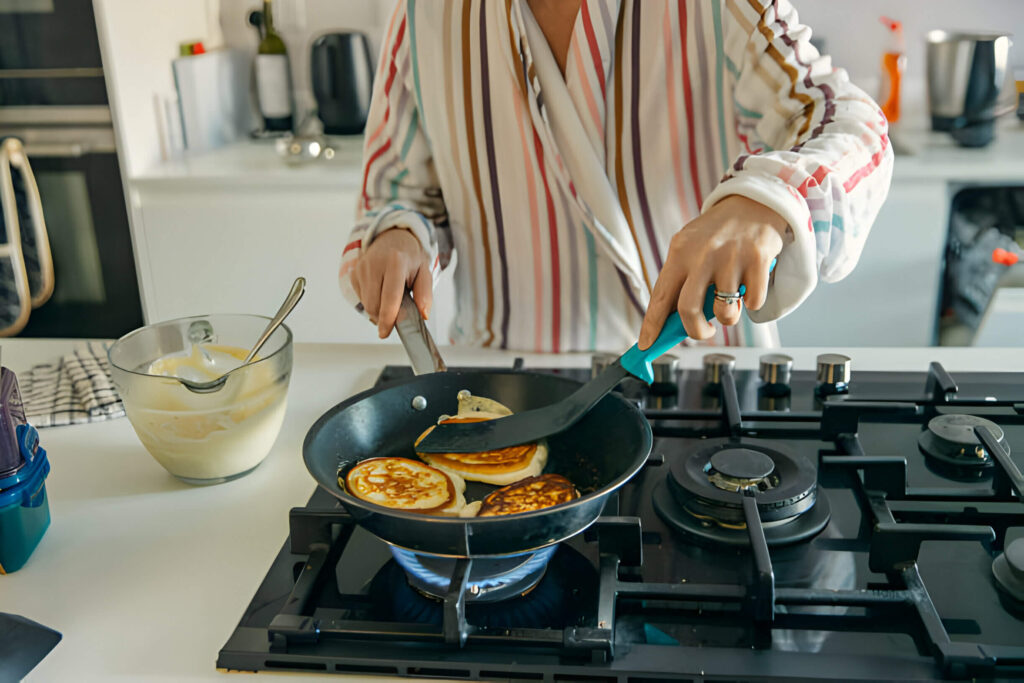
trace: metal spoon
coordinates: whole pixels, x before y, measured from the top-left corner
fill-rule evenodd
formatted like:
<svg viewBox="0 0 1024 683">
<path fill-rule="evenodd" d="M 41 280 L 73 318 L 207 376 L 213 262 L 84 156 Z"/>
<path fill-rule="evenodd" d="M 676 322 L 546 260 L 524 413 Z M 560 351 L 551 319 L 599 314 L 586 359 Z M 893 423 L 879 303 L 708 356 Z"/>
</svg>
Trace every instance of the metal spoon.
<svg viewBox="0 0 1024 683">
<path fill-rule="evenodd" d="M 304 277 L 298 277 L 293 284 L 291 289 L 283 303 L 262 333 L 241 365 L 213 380 L 205 382 L 196 382 L 181 378 L 177 378 L 186 388 L 195 393 L 210 393 L 220 390 L 224 385 L 229 374 L 251 362 L 266 342 L 292 311 L 304 294 L 306 281 Z"/>
</svg>

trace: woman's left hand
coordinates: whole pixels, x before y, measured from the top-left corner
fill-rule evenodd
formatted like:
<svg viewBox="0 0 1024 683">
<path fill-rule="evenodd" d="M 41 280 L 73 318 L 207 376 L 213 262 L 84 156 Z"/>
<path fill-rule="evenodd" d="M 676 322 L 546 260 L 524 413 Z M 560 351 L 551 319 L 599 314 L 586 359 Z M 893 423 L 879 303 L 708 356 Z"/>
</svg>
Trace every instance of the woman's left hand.
<svg viewBox="0 0 1024 683">
<path fill-rule="evenodd" d="M 714 327 L 704 318 L 702 310 L 708 285 L 714 284 L 718 292 L 738 292 L 741 283 L 747 287 L 742 303 L 728 304 L 717 299 L 714 306 L 715 316 L 724 326 L 735 325 L 739 320 L 742 304 L 755 311 L 764 304 L 769 280 L 769 269 L 772 259 L 778 256 L 787 238 L 788 224 L 780 215 L 760 203 L 739 195 L 731 195 L 720 201 L 673 236 L 666 259 L 654 288 L 639 339 L 639 347 L 644 350 L 653 344 L 669 314 L 677 309 L 687 333 L 692 339 L 706 339 L 714 335 Z"/>
</svg>

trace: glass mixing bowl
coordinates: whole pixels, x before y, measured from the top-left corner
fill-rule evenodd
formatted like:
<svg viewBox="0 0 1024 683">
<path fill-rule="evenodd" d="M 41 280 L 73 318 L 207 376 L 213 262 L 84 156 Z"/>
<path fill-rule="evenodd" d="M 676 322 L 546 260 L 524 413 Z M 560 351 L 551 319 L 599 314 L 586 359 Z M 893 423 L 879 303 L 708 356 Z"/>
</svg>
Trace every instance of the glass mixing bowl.
<svg viewBox="0 0 1024 683">
<path fill-rule="evenodd" d="M 150 454 L 173 475 L 190 484 L 215 484 L 241 477 L 259 466 L 271 449 L 283 422 L 292 364 L 292 332 L 283 324 L 271 335 L 252 364 L 238 367 L 271 319 L 255 315 L 207 315 L 172 320 L 143 327 L 124 336 L 111 346 L 109 353 L 112 377 L 134 430 Z M 189 379 L 212 379 L 223 370 L 231 368 L 222 387 L 210 393 L 196 393 L 169 373 Z M 197 377 L 196 372 L 214 373 Z"/>
</svg>

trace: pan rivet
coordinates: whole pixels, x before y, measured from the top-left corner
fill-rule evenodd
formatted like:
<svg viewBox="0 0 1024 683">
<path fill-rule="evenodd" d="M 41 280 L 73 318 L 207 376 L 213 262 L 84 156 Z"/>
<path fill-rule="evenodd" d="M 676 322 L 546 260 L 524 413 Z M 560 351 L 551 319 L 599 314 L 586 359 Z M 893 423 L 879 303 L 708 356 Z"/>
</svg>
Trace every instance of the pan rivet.
<svg viewBox="0 0 1024 683">
<path fill-rule="evenodd" d="M 424 411 L 427 407 L 427 402 L 426 398 L 420 395 L 416 395 L 412 400 L 412 408 L 418 411 Z"/>
<path fill-rule="evenodd" d="M 472 395 L 470 391 L 465 389 L 459 391 L 457 395 L 457 399 L 461 401 L 465 400 L 471 397 Z"/>
<path fill-rule="evenodd" d="M 478 595 L 480 592 L 480 588 L 479 584 L 471 584 L 469 588 L 469 592 L 474 595 Z"/>
</svg>

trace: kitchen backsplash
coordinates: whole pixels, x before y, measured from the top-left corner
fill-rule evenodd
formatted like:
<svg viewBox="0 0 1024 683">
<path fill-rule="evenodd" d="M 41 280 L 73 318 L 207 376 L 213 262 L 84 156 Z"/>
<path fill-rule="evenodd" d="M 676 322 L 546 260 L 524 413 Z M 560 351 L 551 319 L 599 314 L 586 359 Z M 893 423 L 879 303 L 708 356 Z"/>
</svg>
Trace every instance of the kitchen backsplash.
<svg viewBox="0 0 1024 683">
<path fill-rule="evenodd" d="M 958 0 L 861 0 L 853 4 L 836 0 L 792 0 L 799 12 L 801 21 L 812 27 L 815 37 L 822 38 L 835 64 L 846 69 L 854 81 L 861 84 L 876 83 L 879 76 L 881 54 L 886 45 L 886 30 L 879 21 L 880 16 L 885 15 L 902 22 L 908 58 L 907 79 L 924 81 L 925 67 L 925 34 L 934 29 L 969 31 L 997 30 L 1018 33 L 1024 28 L 1024 3 L 1020 0 L 976 0 L 969 2 Z M 1012 64 L 1024 67 L 1024 43 L 1019 43 L 1011 53 Z"/>
<path fill-rule="evenodd" d="M 1014 33 L 1024 27 L 1024 0 L 978 0 L 969 3 L 959 0 L 861 0 L 854 5 L 836 0 L 793 0 L 803 22 L 812 27 L 816 38 L 822 39 L 835 64 L 846 69 L 854 80 L 873 95 L 877 95 L 880 55 L 886 43 L 886 33 L 878 18 L 884 14 L 903 22 L 907 47 L 908 65 L 906 75 L 908 95 L 923 97 L 925 33 L 936 28 L 967 30 L 1002 30 Z M 365 31 L 369 36 L 373 56 L 376 60 L 387 19 L 394 5 L 394 0 L 274 0 L 275 20 L 290 52 L 297 102 L 301 112 L 310 112 L 315 105 L 310 88 L 309 50 L 314 39 L 322 33 L 340 29 Z M 257 42 L 256 31 L 246 22 L 249 11 L 262 7 L 260 0 L 220 0 L 220 25 L 226 45 L 255 52 Z M 1024 44 L 1011 53 L 1014 65 L 1024 66 Z M 418 0 L 438 3 L 444 0 Z"/>
</svg>

